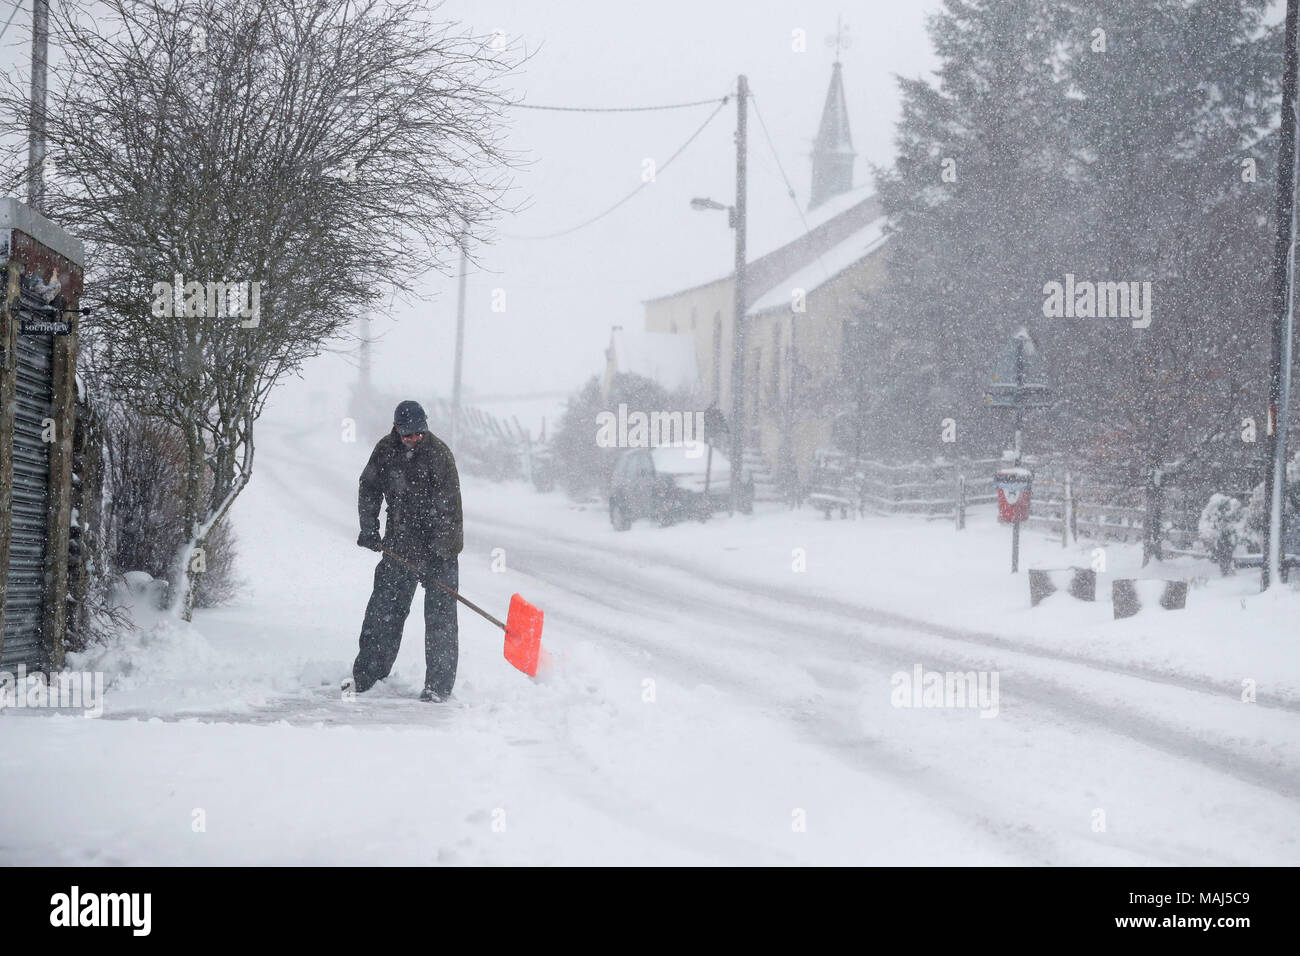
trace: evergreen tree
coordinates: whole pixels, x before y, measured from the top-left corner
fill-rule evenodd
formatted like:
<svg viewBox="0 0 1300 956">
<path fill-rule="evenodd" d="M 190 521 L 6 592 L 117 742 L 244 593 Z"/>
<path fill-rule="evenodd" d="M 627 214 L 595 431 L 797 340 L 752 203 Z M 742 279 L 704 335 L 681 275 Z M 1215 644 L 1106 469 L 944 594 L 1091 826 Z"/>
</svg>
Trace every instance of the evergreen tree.
<svg viewBox="0 0 1300 956">
<path fill-rule="evenodd" d="M 1093 280 L 1152 282 L 1151 326 L 1139 330 L 1121 319 L 1068 319 L 1054 328 L 1061 392 L 1055 420 L 1091 458 L 1108 465 L 1114 477 L 1136 482 L 1179 467 L 1190 457 L 1213 454 L 1213 445 L 1239 447 L 1239 421 L 1263 412 L 1261 358 L 1267 354 L 1275 137 L 1265 137 L 1279 110 L 1280 36 L 1263 24 L 1267 0 L 1092 0 L 1071 4 L 1065 38 L 1071 126 L 1083 238 L 1071 271 Z"/>
<path fill-rule="evenodd" d="M 899 79 L 903 106 L 897 135 L 898 157 L 892 169 L 878 172 L 878 187 L 891 224 L 885 288 L 864 303 L 865 330 L 860 358 L 876 398 L 870 446 L 899 454 L 939 451 L 939 420 L 954 417 L 964 448 L 987 450 L 1001 442 L 1007 426 L 983 409 L 981 399 L 993 368 L 1011 335 L 1040 308 L 1039 275 L 1043 258 L 1042 232 L 1060 234 L 1069 183 L 1060 173 L 1068 160 L 1057 63 L 1061 10 L 1040 0 L 948 0 L 927 26 L 943 62 L 934 85 L 920 79 Z"/>
<path fill-rule="evenodd" d="M 900 453 L 938 450 L 939 419 L 955 417 L 966 450 L 984 454 L 1004 446 L 1009 425 L 981 406 L 991 372 L 1016 328 L 1026 325 L 1036 339 L 1057 393 L 1053 411 L 1029 416 L 1031 445 L 1088 458 L 1132 479 L 1179 465 L 1238 434 L 1227 426 L 1262 413 L 1259 361 L 1266 352 L 1273 140 L 1280 72 L 1279 28 L 1264 23 L 1267 0 L 949 0 L 928 26 L 943 63 L 934 82 L 900 80 L 903 99 L 896 164 L 877 175 L 891 230 L 886 285 L 863 303 L 864 346 L 858 359 L 875 395 L 873 449 Z M 1133 328 L 1131 319 L 1044 317 L 1045 290 L 1068 273 L 1085 282 L 1151 281 L 1153 312 L 1150 328 Z"/>
</svg>

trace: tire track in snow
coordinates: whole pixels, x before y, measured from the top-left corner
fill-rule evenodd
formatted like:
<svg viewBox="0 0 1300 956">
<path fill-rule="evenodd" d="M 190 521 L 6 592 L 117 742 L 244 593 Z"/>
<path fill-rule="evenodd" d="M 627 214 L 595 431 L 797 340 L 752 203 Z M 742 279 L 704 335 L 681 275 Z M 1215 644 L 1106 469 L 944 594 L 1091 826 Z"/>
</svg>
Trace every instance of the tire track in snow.
<svg viewBox="0 0 1300 956">
<path fill-rule="evenodd" d="M 1191 760 L 1217 772 L 1248 781 L 1292 800 L 1300 796 L 1300 774 L 1295 767 L 1282 768 L 1197 736 L 1114 702 L 1101 704 L 1058 680 L 1026 674 L 1015 668 L 1015 696 L 1062 715 L 1075 724 L 1087 724 L 1114 735 L 1123 736 L 1182 760 Z M 865 659 L 891 673 L 898 670 L 900 662 L 918 656 L 916 647 L 881 639 L 884 630 L 873 626 L 868 630 L 843 631 L 838 614 L 815 609 L 810 613 L 838 623 L 830 627 L 812 626 L 809 617 L 793 615 L 782 599 L 747 591 L 744 600 L 721 607 L 713 592 L 695 598 L 689 609 L 698 616 L 708 616 L 743 633 L 769 633 L 776 627 L 791 630 L 802 642 L 813 641 L 835 658 Z M 646 586 L 609 577 L 610 563 L 599 559 L 585 561 L 567 548 L 562 558 L 577 577 L 602 580 L 605 587 L 626 590 L 640 600 L 655 596 L 655 591 Z M 550 552 L 533 563 L 524 552 L 530 567 L 519 564 L 519 547 L 514 546 L 514 568 L 613 608 L 602 594 L 562 583 L 556 569 L 562 568 L 552 540 L 548 539 Z M 983 670 L 986 663 L 947 650 L 924 655 L 932 668 L 957 671 Z M 675 596 L 679 602 L 685 596 L 686 586 L 679 585 Z M 754 643 L 756 649 L 771 650 L 768 644 Z M 1003 654 L 1016 655 L 1018 651 L 1002 647 Z M 761 611 L 753 605 L 756 601 L 766 605 Z M 1121 674 L 1123 679 L 1143 679 Z M 1004 663 L 995 669 L 1008 671 Z"/>
<path fill-rule="evenodd" d="M 760 583 L 717 573 L 706 566 L 672 559 L 656 551 L 652 556 L 659 567 L 670 568 L 690 577 L 706 581 L 718 588 L 741 592 L 760 598 L 777 598 L 784 604 L 798 606 L 817 613 L 831 613 L 860 623 L 866 617 L 875 623 L 1011 652 L 1167 685 L 1219 697 L 1239 698 L 1240 687 L 1228 681 L 1217 681 L 1155 670 L 1141 665 L 1119 663 L 1022 642 L 995 634 L 946 625 L 836 598 L 764 582 Z M 585 550 L 598 551 L 627 561 L 631 556 L 626 550 L 587 539 L 579 539 L 547 532 L 546 540 Z M 1300 714 L 1300 698 L 1259 697 L 1253 706 Z M 496 518 L 475 514 L 475 522 L 481 525 L 494 526 L 506 532 L 537 535 L 536 529 L 502 522 Z"/>
<path fill-rule="evenodd" d="M 548 610 L 548 626 L 561 627 L 572 633 L 584 633 L 604 643 L 614 642 L 634 652 L 649 652 L 659 668 L 687 688 L 692 682 L 725 689 L 741 705 L 756 707 L 766 717 L 780 716 L 813 748 L 874 779 L 886 778 L 930 803 L 936 810 L 994 837 L 1004 849 L 1006 840 L 1014 844 L 1013 852 L 1026 863 L 1042 863 L 1061 859 L 1058 846 L 1048 835 L 1025 827 L 1022 820 L 1003 820 L 998 805 L 971 793 L 956 779 L 901 752 L 882 747 L 869 753 L 858 752 L 862 746 L 873 743 L 859 738 L 846 748 L 836 742 L 846 735 L 845 725 L 824 715 L 790 722 L 790 711 L 807 702 L 760 692 L 747 675 L 737 675 L 717 666 L 717 662 L 685 650 L 666 648 L 656 631 L 647 637 L 642 629 L 625 625 L 612 629 L 607 615 L 581 611 L 571 603 Z M 573 585 L 565 578 L 520 571 L 549 587 L 609 610 L 619 608 L 606 597 Z"/>
</svg>

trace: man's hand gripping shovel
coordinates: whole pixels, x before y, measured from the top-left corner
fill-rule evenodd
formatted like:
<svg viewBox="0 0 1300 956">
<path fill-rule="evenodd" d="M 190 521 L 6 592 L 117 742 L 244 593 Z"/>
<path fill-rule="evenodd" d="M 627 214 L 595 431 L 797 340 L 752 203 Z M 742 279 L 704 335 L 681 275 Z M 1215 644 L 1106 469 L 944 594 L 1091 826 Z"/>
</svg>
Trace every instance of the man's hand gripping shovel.
<svg viewBox="0 0 1300 956">
<path fill-rule="evenodd" d="M 512 595 L 506 623 L 492 616 L 451 588 L 436 579 L 428 578 L 437 586 L 481 616 L 504 631 L 504 657 L 514 667 L 531 677 L 535 677 L 542 650 L 541 639 L 543 624 L 543 611 L 525 600 L 517 593 Z M 384 549 L 382 553 L 415 573 L 424 581 L 427 577 L 422 569 L 391 551 Z"/>
</svg>

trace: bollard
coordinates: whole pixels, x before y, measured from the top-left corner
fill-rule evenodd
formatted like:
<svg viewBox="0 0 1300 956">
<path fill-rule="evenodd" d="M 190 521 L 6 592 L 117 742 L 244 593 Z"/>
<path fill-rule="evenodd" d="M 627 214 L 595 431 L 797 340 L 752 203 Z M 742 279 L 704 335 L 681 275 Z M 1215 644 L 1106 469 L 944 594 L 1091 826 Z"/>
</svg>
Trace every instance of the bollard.
<svg viewBox="0 0 1300 956">
<path fill-rule="evenodd" d="M 1188 582 L 1184 580 L 1136 579 L 1115 579 L 1112 584 L 1113 617 L 1119 619 L 1134 616 L 1146 605 L 1157 604 L 1167 610 L 1185 609 Z"/>
<path fill-rule="evenodd" d="M 1059 569 L 1029 569 L 1031 606 L 1035 606 L 1052 593 L 1063 588 L 1078 600 L 1094 601 L 1096 590 L 1096 573 L 1092 568 L 1071 567 Z M 1067 572 L 1069 576 L 1068 583 L 1064 583 Z"/>
</svg>

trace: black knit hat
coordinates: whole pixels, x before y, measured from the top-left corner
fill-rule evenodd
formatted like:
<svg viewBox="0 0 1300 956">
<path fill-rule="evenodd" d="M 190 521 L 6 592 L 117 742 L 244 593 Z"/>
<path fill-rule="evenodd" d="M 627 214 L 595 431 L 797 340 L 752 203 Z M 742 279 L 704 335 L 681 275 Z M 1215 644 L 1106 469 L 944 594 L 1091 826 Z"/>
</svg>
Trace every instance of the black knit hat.
<svg viewBox="0 0 1300 956">
<path fill-rule="evenodd" d="M 395 409 L 393 421 L 399 435 L 405 436 L 420 432 L 428 432 L 428 425 L 425 412 L 417 401 L 407 400 L 400 403 Z"/>
</svg>

